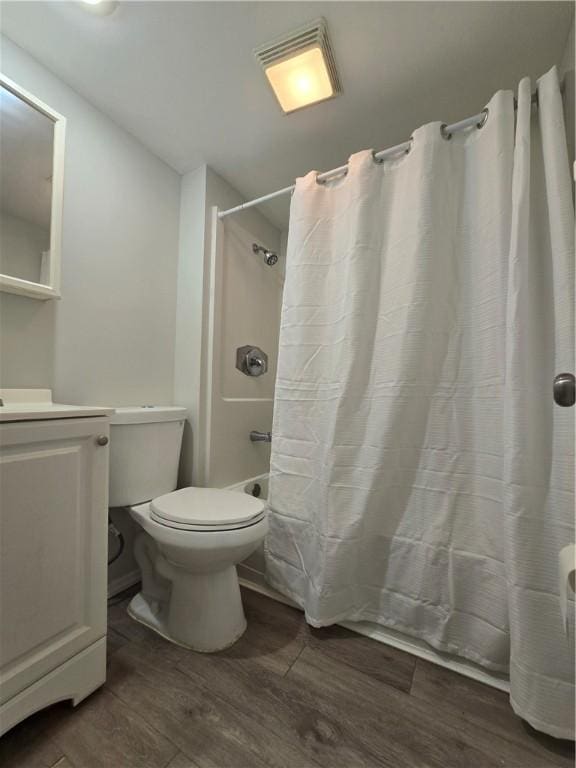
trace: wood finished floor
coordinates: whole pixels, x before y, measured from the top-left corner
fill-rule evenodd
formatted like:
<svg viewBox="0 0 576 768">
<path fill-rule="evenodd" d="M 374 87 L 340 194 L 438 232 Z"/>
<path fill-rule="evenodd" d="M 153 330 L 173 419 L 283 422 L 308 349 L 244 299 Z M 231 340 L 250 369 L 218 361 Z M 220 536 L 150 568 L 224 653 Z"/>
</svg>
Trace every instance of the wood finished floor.
<svg viewBox="0 0 576 768">
<path fill-rule="evenodd" d="M 512 713 L 505 694 L 389 647 L 337 627 L 321 630 L 309 629 L 300 612 L 252 592 L 243 591 L 249 630 L 233 648 L 215 655 L 196 654 L 169 643 L 126 616 L 127 599 L 110 607 L 108 683 L 75 709 L 64 703 L 34 715 L 0 739 L 0 767 L 5 768 L 325 768 L 542 768 L 575 765 L 572 745 L 536 734 Z"/>
</svg>

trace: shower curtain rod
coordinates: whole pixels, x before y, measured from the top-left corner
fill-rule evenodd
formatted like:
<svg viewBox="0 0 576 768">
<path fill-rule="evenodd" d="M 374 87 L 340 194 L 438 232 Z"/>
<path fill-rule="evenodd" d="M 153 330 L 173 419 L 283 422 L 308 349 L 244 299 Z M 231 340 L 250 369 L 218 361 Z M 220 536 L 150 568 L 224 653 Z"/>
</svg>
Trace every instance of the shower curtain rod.
<svg viewBox="0 0 576 768">
<path fill-rule="evenodd" d="M 218 220 L 230 215 L 253 207 L 278 197 L 292 193 L 296 185 L 289 186 L 226 210 L 218 212 Z M 486 108 L 477 114 L 450 125 L 443 124 L 441 127 L 442 135 L 449 139 L 452 133 L 471 127 L 475 125 L 479 128 L 483 126 L 488 118 L 489 110 Z M 373 153 L 374 160 L 379 163 L 396 154 L 409 152 L 413 140 L 410 140 L 381 151 Z M 317 182 L 322 183 L 333 179 L 347 172 L 347 164 L 318 175 Z M 531 100 L 534 105 L 538 103 L 537 92 L 533 92 Z M 514 97 L 514 108 L 517 109 L 517 101 Z"/>
</svg>

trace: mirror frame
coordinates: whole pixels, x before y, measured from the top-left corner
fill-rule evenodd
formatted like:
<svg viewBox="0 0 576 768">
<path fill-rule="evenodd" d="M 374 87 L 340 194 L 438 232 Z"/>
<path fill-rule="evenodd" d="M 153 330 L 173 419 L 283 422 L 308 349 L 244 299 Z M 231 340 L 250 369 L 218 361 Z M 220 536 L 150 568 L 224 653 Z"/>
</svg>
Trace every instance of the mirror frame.
<svg viewBox="0 0 576 768">
<path fill-rule="evenodd" d="M 50 256 L 46 268 L 46 282 L 39 283 L 0 273 L 0 291 L 2 291 L 42 300 L 61 298 L 60 287 L 60 277 L 64 172 L 64 157 L 66 118 L 18 85 L 4 74 L 0 73 L 0 85 L 50 119 L 54 124 L 51 213 L 50 220 Z"/>
</svg>

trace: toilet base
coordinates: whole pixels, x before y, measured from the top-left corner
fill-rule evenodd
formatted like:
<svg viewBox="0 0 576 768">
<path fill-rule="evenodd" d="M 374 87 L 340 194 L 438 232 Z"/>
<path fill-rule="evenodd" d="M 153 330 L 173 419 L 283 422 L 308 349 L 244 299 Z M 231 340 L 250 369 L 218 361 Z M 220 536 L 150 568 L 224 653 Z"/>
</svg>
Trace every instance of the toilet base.
<svg viewBox="0 0 576 768">
<path fill-rule="evenodd" d="M 262 517 L 254 523 L 238 529 L 214 530 L 194 530 L 176 529 L 157 522 L 150 517 L 150 503 L 130 508 L 131 516 L 144 528 L 144 534 L 136 540 L 135 555 L 142 572 L 142 592 L 131 602 L 129 612 L 131 616 L 175 644 L 201 652 L 217 652 L 234 644 L 245 631 L 246 625 L 237 573 L 235 565 L 249 556 L 264 538 L 267 531 L 267 517 Z"/>
<path fill-rule="evenodd" d="M 226 571 L 216 575 L 216 582 L 220 582 L 220 586 L 227 586 L 226 610 L 214 613 L 213 606 L 201 599 L 199 604 L 198 598 L 203 595 L 205 584 L 198 585 L 199 589 L 185 589 L 175 590 L 181 594 L 174 600 L 174 589 L 170 600 L 166 602 L 149 599 L 141 592 L 132 599 L 127 610 L 131 618 L 146 626 L 167 640 L 179 646 L 203 653 L 211 653 L 223 650 L 233 645 L 245 632 L 247 625 L 242 606 L 235 568 L 231 568 L 232 573 Z M 176 628 L 176 632 L 171 631 L 171 626 Z M 215 575 L 211 574 L 211 581 Z"/>
</svg>

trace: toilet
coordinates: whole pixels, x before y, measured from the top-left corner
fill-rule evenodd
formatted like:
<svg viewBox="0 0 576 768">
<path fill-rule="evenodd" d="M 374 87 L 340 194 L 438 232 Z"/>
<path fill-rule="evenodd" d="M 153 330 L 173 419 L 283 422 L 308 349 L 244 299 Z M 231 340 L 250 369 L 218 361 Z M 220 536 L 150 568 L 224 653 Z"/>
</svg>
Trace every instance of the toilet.
<svg viewBox="0 0 576 768">
<path fill-rule="evenodd" d="M 142 588 L 127 607 L 130 616 L 176 644 L 201 652 L 213 652 L 230 647 L 247 629 L 235 565 L 248 557 L 261 543 L 267 532 L 266 503 L 245 493 L 211 488 L 188 487 L 176 491 L 178 466 L 186 409 L 177 407 L 142 407 L 117 408 L 111 418 L 109 506 L 126 508 L 142 529 L 136 540 L 134 551 L 142 575 Z"/>
</svg>

